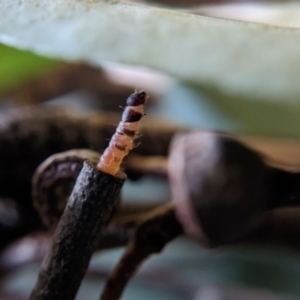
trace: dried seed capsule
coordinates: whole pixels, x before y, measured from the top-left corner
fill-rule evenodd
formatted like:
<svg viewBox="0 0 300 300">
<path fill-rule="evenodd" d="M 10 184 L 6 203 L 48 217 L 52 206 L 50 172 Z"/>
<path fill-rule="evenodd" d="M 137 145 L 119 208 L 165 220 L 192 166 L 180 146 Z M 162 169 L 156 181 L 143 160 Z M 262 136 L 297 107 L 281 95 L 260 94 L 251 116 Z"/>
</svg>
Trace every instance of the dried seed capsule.
<svg viewBox="0 0 300 300">
<path fill-rule="evenodd" d="M 108 148 L 104 151 L 97 166 L 98 169 L 110 174 L 114 175 L 118 172 L 123 159 L 129 152 L 134 146 L 134 140 L 138 135 L 139 123 L 144 114 L 144 108 L 146 103 L 147 95 L 144 91 L 140 91 L 133 94 L 129 96 L 127 100 L 127 104 L 122 115 L 122 120 L 117 127 L 116 132 L 113 136 L 109 144 Z"/>
<path fill-rule="evenodd" d="M 267 192 L 268 182 L 268 168 L 258 154 L 231 138 L 212 133 L 195 132 L 179 136 L 172 142 L 169 165 L 169 173 L 171 184 L 172 197 L 176 205 L 177 216 L 188 234 L 198 238 L 205 244 L 209 246 L 215 246 L 237 241 L 250 233 L 259 225 L 263 211 L 267 205 L 268 196 Z"/>
</svg>

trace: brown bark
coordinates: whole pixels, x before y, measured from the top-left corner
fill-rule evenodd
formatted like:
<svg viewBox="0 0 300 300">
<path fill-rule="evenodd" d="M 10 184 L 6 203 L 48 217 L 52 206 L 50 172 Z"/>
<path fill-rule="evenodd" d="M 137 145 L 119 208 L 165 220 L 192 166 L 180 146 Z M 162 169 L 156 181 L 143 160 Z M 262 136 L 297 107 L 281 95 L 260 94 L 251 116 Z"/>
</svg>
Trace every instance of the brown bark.
<svg viewBox="0 0 300 300">
<path fill-rule="evenodd" d="M 53 154 L 72 149 L 84 148 L 99 151 L 101 151 L 107 147 L 109 139 L 113 134 L 119 121 L 120 114 L 105 114 L 99 113 L 87 118 L 74 115 L 61 109 L 53 109 L 42 107 L 25 107 L 21 109 L 8 110 L 5 115 L 1 116 L 0 133 L 0 179 L 1 185 L 0 196 L 8 196 L 15 199 L 29 203 L 30 202 L 31 178 L 38 165 Z M 167 156 L 169 143 L 174 134 L 180 130 L 184 129 L 159 119 L 145 118 L 140 127 L 142 134 L 140 141 L 142 143 L 132 151 L 135 153 L 145 156 L 149 155 L 153 156 L 158 155 Z"/>
<path fill-rule="evenodd" d="M 6 97 L 10 97 L 15 104 L 20 105 L 37 104 L 48 100 L 75 91 L 84 90 L 93 94 L 98 100 L 99 107 L 106 109 L 111 109 L 116 110 L 124 101 L 128 94 L 132 93 L 132 88 L 119 84 L 107 76 L 106 72 L 101 69 L 82 63 L 74 63 L 72 64 L 63 64 L 57 68 L 48 72 L 36 79 L 31 80 L 13 90 L 6 92 Z"/>
<path fill-rule="evenodd" d="M 172 204 L 169 203 L 162 206 L 145 215 L 143 221 L 139 220 L 140 224 L 137 229 L 132 242 L 128 246 L 120 261 L 110 275 L 107 281 L 100 299 L 103 300 L 119 300 L 128 282 L 134 275 L 143 262 L 153 254 L 161 252 L 165 245 L 174 239 L 182 233 L 182 229 L 179 223 L 177 222 Z"/>
<path fill-rule="evenodd" d="M 67 206 L 55 232 L 51 249 L 49 253 L 44 260 L 38 278 L 37 282 L 32 292 L 30 299 L 35 300 L 41 299 L 45 300 L 49 299 L 73 300 L 87 269 L 92 254 L 96 248 L 101 236 L 101 230 L 107 223 L 118 200 L 120 190 L 126 177 L 125 173 L 119 172 L 115 177 L 97 170 L 93 164 L 85 162 L 81 171 L 69 200 Z"/>
</svg>

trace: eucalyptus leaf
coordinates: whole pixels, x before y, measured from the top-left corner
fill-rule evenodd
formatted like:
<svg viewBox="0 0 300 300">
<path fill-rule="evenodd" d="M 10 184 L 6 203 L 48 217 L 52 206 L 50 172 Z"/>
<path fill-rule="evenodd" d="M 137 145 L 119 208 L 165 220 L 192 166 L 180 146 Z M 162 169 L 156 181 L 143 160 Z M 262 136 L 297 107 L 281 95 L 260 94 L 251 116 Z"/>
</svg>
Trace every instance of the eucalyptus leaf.
<svg viewBox="0 0 300 300">
<path fill-rule="evenodd" d="M 27 51 L 22 51 L 9 47 L 0 44 L 0 91 L 5 91 L 19 85 L 20 84 L 30 80 L 58 66 L 60 62 L 43 57 L 34 54 Z"/>
<path fill-rule="evenodd" d="M 300 77 L 300 33 L 298 29 L 282 28 L 274 26 L 235 21 L 199 16 L 177 11 L 123 2 L 98 0 L 90 1 L 84 0 L 54 1 L 26 0 L 0 0 L 0 41 L 18 47 L 32 50 L 38 53 L 70 60 L 82 60 L 97 64 L 110 61 L 134 65 L 143 65 L 157 69 L 208 92 L 210 100 L 223 109 L 228 110 L 241 122 L 246 122 L 250 132 L 277 134 L 277 128 L 282 128 L 279 134 L 300 137 L 300 133 L 292 129 L 299 126 L 297 119 L 299 115 Z M 259 110 L 259 122 L 255 122 L 255 116 Z M 266 121 L 261 122 L 266 113 Z M 272 115 L 272 123 L 267 121 Z M 294 116 L 289 119 L 290 112 Z"/>
<path fill-rule="evenodd" d="M 227 0 L 216 3 L 213 1 L 208 1 L 205 5 L 201 5 L 192 8 L 193 13 L 212 16 L 222 18 L 254 22 L 283 26 L 288 27 L 300 27 L 300 20 L 299 16 L 300 12 L 300 5 L 299 1 L 282 0 L 278 1 L 276 0 L 244 1 L 225 1 Z"/>
<path fill-rule="evenodd" d="M 194 86 L 183 84 L 177 84 L 170 88 L 168 92 L 164 95 L 163 100 L 158 108 L 156 113 L 194 128 L 201 128 L 207 130 L 227 131 L 228 132 L 247 134 L 254 134 L 258 135 L 294 138 L 300 138 L 300 105 L 288 103 L 283 100 L 282 102 L 258 101 L 253 101 L 249 99 L 240 97 L 228 96 L 220 93 L 214 89 L 200 88 Z M 175 101 L 178 105 L 172 105 Z"/>
<path fill-rule="evenodd" d="M 55 0 L 51 1 L 29 0 L 18 1 L 12 0 L 0 0 L 0 38 L 2 42 L 29 49 L 42 53 L 67 59 L 80 59 L 100 63 L 105 60 L 150 66 L 164 71 L 181 79 L 201 85 L 216 87 L 228 95 L 237 94 L 251 98 L 264 98 L 272 100 L 297 100 L 300 93 L 299 77 L 300 73 L 300 34 L 298 30 L 284 29 L 271 26 L 210 18 L 145 6 L 105 1 L 93 1 L 79 0 L 67 1 Z"/>
</svg>

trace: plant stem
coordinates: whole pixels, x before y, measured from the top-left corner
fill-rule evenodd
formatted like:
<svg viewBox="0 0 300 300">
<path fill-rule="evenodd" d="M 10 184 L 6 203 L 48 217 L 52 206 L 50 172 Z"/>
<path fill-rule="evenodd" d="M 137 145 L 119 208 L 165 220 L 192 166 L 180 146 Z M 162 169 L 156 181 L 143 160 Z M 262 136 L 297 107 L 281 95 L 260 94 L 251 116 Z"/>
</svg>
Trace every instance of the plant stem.
<svg viewBox="0 0 300 300">
<path fill-rule="evenodd" d="M 119 172 L 116 176 L 109 175 L 98 170 L 90 162 L 85 162 L 69 200 L 67 206 L 54 234 L 53 243 L 50 251 L 44 260 L 39 274 L 37 282 L 30 297 L 31 300 L 36 300 L 40 299 L 47 300 L 73 300 L 80 285 L 82 279 L 86 272 L 92 254 L 95 250 L 101 236 L 101 230 L 107 223 L 118 200 L 120 190 L 127 176 L 123 172 Z"/>
<path fill-rule="evenodd" d="M 165 245 L 182 233 L 181 225 L 176 220 L 172 202 L 161 206 L 150 214 L 146 213 L 146 218 L 137 229 L 133 241 L 128 246 L 122 258 L 110 275 L 105 286 L 100 300 L 116 300 L 120 299 L 121 295 L 127 284 L 136 272 L 142 263 L 152 254 L 161 252 Z"/>
</svg>

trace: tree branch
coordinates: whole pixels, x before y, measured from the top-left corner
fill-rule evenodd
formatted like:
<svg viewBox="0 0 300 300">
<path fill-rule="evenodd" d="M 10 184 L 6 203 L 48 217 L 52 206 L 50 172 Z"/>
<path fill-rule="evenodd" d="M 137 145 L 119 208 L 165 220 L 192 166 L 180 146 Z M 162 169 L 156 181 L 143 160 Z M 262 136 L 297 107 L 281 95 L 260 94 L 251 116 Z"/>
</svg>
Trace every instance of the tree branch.
<svg viewBox="0 0 300 300">
<path fill-rule="evenodd" d="M 101 229 L 106 225 L 118 200 L 120 190 L 126 177 L 125 173 L 121 172 L 114 176 L 104 173 L 96 169 L 95 165 L 85 162 L 69 200 L 67 206 L 54 234 L 53 243 L 50 251 L 44 260 L 39 275 L 38 280 L 32 292 L 30 299 L 35 300 L 41 299 L 46 300 L 60 300 L 73 300 L 80 285 L 82 279 L 88 267 L 91 256 L 100 240 Z"/>
<path fill-rule="evenodd" d="M 165 245 L 182 233 L 182 229 L 175 217 L 174 209 L 172 203 L 168 203 L 168 204 L 161 206 L 147 215 L 138 227 L 133 240 L 128 246 L 121 260 L 112 272 L 109 277 L 102 293 L 101 300 L 115 300 L 119 299 L 128 282 L 132 277 L 143 262 L 152 254 L 161 252 Z"/>
</svg>

